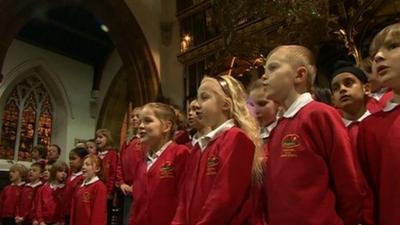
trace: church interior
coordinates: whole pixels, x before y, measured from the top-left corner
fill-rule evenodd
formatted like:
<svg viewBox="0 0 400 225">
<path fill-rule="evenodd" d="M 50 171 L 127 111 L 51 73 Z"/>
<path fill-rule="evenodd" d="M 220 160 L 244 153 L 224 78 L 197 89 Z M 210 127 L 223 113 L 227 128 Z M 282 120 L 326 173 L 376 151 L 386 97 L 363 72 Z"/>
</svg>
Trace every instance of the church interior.
<svg viewBox="0 0 400 225">
<path fill-rule="evenodd" d="M 42 0 L 0 0 L 0 7 L 0 148 L 1 186 L 8 182 L 7 172 L 13 162 L 20 161 L 29 165 L 31 149 L 34 145 L 56 143 L 62 150 L 60 158 L 68 162 L 68 153 L 79 141 L 93 138 L 96 130 L 100 128 L 109 128 L 118 144 L 125 114 L 130 106 L 140 106 L 148 102 L 161 101 L 178 107 L 185 113 L 189 99 L 195 97 L 197 88 L 205 75 L 216 75 L 225 71 L 246 85 L 263 75 L 263 59 L 271 49 L 281 44 L 292 43 L 306 45 L 317 55 L 318 74 L 317 82 L 320 87 L 327 86 L 327 77 L 332 71 L 332 65 L 336 60 L 344 58 L 358 63 L 368 55 L 368 46 L 375 34 L 384 27 L 399 20 L 400 0 L 354 0 L 342 1 L 323 0 L 292 1 L 238 0 L 234 1 L 222 0 L 64 0 L 60 1 Z"/>
</svg>

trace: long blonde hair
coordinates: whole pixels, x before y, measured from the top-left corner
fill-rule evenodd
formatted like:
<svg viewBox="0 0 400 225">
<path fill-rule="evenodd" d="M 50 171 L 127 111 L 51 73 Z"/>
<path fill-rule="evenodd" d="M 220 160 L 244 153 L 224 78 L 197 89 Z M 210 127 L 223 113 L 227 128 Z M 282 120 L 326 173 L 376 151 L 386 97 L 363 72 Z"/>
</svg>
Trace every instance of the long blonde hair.
<svg viewBox="0 0 400 225">
<path fill-rule="evenodd" d="M 228 75 L 224 75 L 216 78 L 208 77 L 203 78 L 202 83 L 208 81 L 216 80 L 220 85 L 224 94 L 223 98 L 230 106 L 229 117 L 233 118 L 237 124 L 254 144 L 255 146 L 255 150 L 252 169 L 253 179 L 256 183 L 262 181 L 263 175 L 263 157 L 264 153 L 262 140 L 259 133 L 259 126 L 255 119 L 251 114 L 247 107 L 246 102 L 247 97 L 243 87 L 237 80 L 232 77 Z"/>
</svg>

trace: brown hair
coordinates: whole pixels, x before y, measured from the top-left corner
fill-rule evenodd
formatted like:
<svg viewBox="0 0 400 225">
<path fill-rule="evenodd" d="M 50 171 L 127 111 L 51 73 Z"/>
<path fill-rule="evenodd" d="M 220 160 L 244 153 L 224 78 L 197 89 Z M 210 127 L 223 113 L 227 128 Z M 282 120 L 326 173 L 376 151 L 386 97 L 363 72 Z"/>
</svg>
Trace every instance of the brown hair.
<svg viewBox="0 0 400 225">
<path fill-rule="evenodd" d="M 43 159 L 45 159 L 47 155 L 47 148 L 45 146 L 41 145 L 37 145 L 33 147 L 31 151 L 31 152 L 35 150 L 39 152 L 40 157 Z"/>
<path fill-rule="evenodd" d="M 56 178 L 57 172 L 64 172 L 68 173 L 68 165 L 63 161 L 59 160 L 55 162 L 51 165 L 49 180 L 50 181 L 54 181 Z"/>
<path fill-rule="evenodd" d="M 394 39 L 398 41 L 400 41 L 400 23 L 394 23 L 394 24 L 387 26 L 383 29 L 376 35 L 372 41 L 370 46 L 369 53 L 371 57 L 375 56 L 375 55 L 379 49 L 383 46 L 390 45 L 393 40 Z"/>
<path fill-rule="evenodd" d="M 46 166 L 44 159 L 43 161 L 35 162 L 31 164 L 31 167 L 35 167 L 39 168 L 41 173 L 44 172 L 45 168 L 45 164 Z"/>
<path fill-rule="evenodd" d="M 103 128 L 96 130 L 96 137 L 100 135 L 102 135 L 106 137 L 107 139 L 106 148 L 109 149 L 113 148 L 114 144 L 113 138 L 111 133 L 112 132 L 107 129 Z"/>
<path fill-rule="evenodd" d="M 143 108 L 150 108 L 154 113 L 157 118 L 162 121 L 170 121 L 171 123 L 171 128 L 170 132 L 168 136 L 169 139 L 172 139 L 177 128 L 177 116 L 175 110 L 170 106 L 166 104 L 157 102 L 153 102 L 145 105 Z"/>
</svg>

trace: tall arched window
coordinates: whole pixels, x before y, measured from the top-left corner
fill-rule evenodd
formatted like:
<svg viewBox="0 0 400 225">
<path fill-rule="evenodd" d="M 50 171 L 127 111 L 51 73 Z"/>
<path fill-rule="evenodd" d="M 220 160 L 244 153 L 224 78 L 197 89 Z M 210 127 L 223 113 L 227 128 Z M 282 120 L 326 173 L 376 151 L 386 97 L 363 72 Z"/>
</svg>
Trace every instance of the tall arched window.
<svg viewBox="0 0 400 225">
<path fill-rule="evenodd" d="M 27 161 L 31 161 L 31 156 L 30 152 L 33 146 L 40 144 L 46 146 L 50 143 L 53 119 L 53 109 L 49 93 L 39 78 L 35 76 L 30 76 L 15 86 L 7 100 L 4 108 L 2 130 L 1 128 L 0 153 L 0 159 Z"/>
</svg>

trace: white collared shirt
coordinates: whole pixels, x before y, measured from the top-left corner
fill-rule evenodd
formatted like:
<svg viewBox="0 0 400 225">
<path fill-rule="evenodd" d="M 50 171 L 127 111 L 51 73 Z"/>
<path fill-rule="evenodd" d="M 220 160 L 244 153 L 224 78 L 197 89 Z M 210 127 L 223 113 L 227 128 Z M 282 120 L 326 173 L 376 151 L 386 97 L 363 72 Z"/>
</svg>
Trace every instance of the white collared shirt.
<svg viewBox="0 0 400 225">
<path fill-rule="evenodd" d="M 306 92 L 306 93 L 301 94 L 290 106 L 284 113 L 282 117 L 287 118 L 291 118 L 295 116 L 301 109 L 309 103 L 313 101 L 314 101 L 310 93 Z"/>
<path fill-rule="evenodd" d="M 192 137 L 191 143 L 193 147 L 194 146 L 195 146 L 203 136 L 200 136 L 202 135 L 198 132 L 196 132 Z"/>
<path fill-rule="evenodd" d="M 56 190 L 57 189 L 62 188 L 66 185 L 64 183 L 56 184 L 50 183 L 50 185 L 49 185 L 52 190 Z"/>
<path fill-rule="evenodd" d="M 370 92 L 369 97 L 371 97 L 377 100 L 378 101 L 385 95 L 388 90 L 388 88 L 383 88 L 377 92 L 373 93 L 371 93 Z"/>
<path fill-rule="evenodd" d="M 391 101 L 388 101 L 386 105 L 383 109 L 384 112 L 388 112 L 391 111 L 399 105 L 400 103 L 396 103 Z"/>
<path fill-rule="evenodd" d="M 21 186 L 25 184 L 26 182 L 23 181 L 17 184 L 15 183 L 11 183 L 11 186 Z"/>
<path fill-rule="evenodd" d="M 92 177 L 90 180 L 85 179 L 81 185 L 81 187 L 83 187 L 91 184 L 99 180 L 99 177 L 97 176 Z"/>
<path fill-rule="evenodd" d="M 173 141 L 169 141 L 163 145 L 158 151 L 153 154 L 153 156 L 150 156 L 147 152 L 147 171 L 151 168 L 152 164 L 153 166 L 154 164 L 162 153 L 163 153 L 172 142 Z"/>
<path fill-rule="evenodd" d="M 350 120 L 343 118 L 342 119 L 346 127 L 349 127 L 352 123 L 356 122 L 360 122 L 362 121 L 371 114 L 367 109 L 366 111 L 361 117 L 354 121 L 355 120 Z"/>
<path fill-rule="evenodd" d="M 72 173 L 70 179 L 70 181 L 72 181 L 77 177 L 83 174 L 83 173 L 84 172 L 80 171 L 76 173 Z"/>
<path fill-rule="evenodd" d="M 274 128 L 275 128 L 278 123 L 278 119 L 279 119 L 278 117 L 275 121 L 267 126 L 260 129 L 260 136 L 262 139 L 266 139 L 269 138 L 270 134 Z"/>
<path fill-rule="evenodd" d="M 25 184 L 28 186 L 32 188 L 34 188 L 42 184 L 42 183 L 39 179 L 39 181 L 35 183 L 31 183 Z"/>
<path fill-rule="evenodd" d="M 103 159 L 108 152 L 107 149 L 106 151 L 98 152 L 98 155 L 100 159 Z"/>
<path fill-rule="evenodd" d="M 235 123 L 233 119 L 230 119 L 226 121 L 218 127 L 207 134 L 200 138 L 199 137 L 198 143 L 200 147 L 201 150 L 203 151 L 212 140 L 216 139 L 219 135 L 227 130 L 228 130 L 235 126 Z"/>
</svg>

